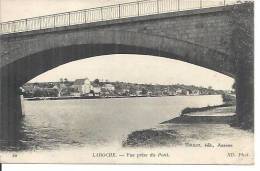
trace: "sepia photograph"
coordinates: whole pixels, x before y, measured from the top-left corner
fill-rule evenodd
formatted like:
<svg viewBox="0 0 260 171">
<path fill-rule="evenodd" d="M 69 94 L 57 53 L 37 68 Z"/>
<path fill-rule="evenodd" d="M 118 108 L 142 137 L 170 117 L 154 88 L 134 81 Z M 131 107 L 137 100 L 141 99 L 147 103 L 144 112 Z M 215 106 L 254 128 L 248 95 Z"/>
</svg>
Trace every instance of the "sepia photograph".
<svg viewBox="0 0 260 171">
<path fill-rule="evenodd" d="M 234 0 L 0 0 L 0 163 L 51 163 L 74 164 L 174 164 L 253 165 L 255 160 L 254 137 L 254 0 Z"/>
</svg>

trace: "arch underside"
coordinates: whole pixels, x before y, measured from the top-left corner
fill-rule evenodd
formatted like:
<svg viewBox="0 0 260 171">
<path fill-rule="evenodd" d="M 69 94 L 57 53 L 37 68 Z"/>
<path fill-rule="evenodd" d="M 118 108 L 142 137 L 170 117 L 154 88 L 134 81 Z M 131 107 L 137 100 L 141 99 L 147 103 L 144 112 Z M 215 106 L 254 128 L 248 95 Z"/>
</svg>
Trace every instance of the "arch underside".
<svg viewBox="0 0 260 171">
<path fill-rule="evenodd" d="M 74 39 L 70 39 L 68 35 L 66 36 L 67 40 L 53 44 L 48 47 L 42 48 L 42 46 L 37 45 L 38 48 L 30 48 L 35 52 L 27 52 L 21 55 L 26 55 L 2 67 L 1 68 L 1 79 L 13 84 L 18 87 L 35 77 L 49 70 L 69 62 L 86 58 L 104 55 L 117 54 L 132 54 L 149 55 L 169 58 L 186 62 L 210 69 L 229 76 L 234 77 L 234 70 L 233 65 L 230 65 L 230 57 L 227 55 L 214 50 L 199 46 L 179 40 L 170 39 L 156 36 L 133 33 L 121 34 L 115 31 L 114 34 L 107 37 L 102 33 L 103 36 L 96 36 L 91 34 L 82 42 L 82 37 L 77 37 L 73 36 Z M 42 40 L 38 40 L 39 43 L 48 44 L 48 39 L 44 39 Z M 63 41 L 62 37 L 60 40 L 55 37 L 55 41 Z M 131 41 L 129 41 L 129 37 L 131 37 Z M 34 46 L 33 42 L 30 46 Z M 81 40 L 81 41 L 76 41 L 76 39 Z M 27 47 L 20 47 L 23 48 Z"/>
</svg>

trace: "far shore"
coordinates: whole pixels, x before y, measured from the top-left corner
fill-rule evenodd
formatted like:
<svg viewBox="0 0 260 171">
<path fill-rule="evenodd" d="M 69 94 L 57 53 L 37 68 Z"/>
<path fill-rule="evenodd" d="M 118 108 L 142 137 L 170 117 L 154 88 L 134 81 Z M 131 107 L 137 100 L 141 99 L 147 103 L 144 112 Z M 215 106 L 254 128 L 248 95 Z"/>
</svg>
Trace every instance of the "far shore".
<svg viewBox="0 0 260 171">
<path fill-rule="evenodd" d="M 69 96 L 53 97 L 36 97 L 28 98 L 24 98 L 24 100 L 32 101 L 49 100 L 62 100 L 79 99 L 101 99 L 118 98 L 131 98 L 148 97 L 170 97 L 175 96 L 180 97 L 178 96 L 182 97 L 185 96 L 189 97 L 196 96 L 210 96 L 212 95 L 206 95 L 202 94 L 204 95 L 176 95 L 160 96 Z M 221 94 L 213 94 L 212 96 L 219 95 Z"/>
</svg>

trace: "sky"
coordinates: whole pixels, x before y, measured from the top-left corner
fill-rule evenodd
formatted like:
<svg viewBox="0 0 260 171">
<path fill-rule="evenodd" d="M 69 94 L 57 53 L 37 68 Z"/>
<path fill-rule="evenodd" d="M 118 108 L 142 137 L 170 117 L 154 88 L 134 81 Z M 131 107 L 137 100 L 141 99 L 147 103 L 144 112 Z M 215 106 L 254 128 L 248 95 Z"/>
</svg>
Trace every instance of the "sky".
<svg viewBox="0 0 260 171">
<path fill-rule="evenodd" d="M 65 64 L 40 75 L 29 82 L 59 81 L 60 78 L 66 78 L 72 81 L 78 78 L 88 78 L 93 81 L 96 78 L 113 81 L 122 81 L 134 83 L 163 84 L 175 84 L 180 83 L 190 85 L 194 85 L 206 87 L 211 86 L 215 89 L 220 89 L 224 90 L 231 89 L 233 82 L 234 82 L 232 78 L 208 69 L 191 64 L 176 60 L 160 57 L 144 55 L 135 55 L 118 54 L 114 55 L 110 55 L 94 57 L 76 61 Z"/>
<path fill-rule="evenodd" d="M 224 75 L 201 67 L 175 60 L 158 57 L 135 55 L 111 55 L 107 56 L 103 56 L 90 58 L 69 63 L 61 66 L 42 74 L 30 81 L 31 82 L 57 81 L 61 78 L 67 78 L 70 80 L 74 80 L 78 78 L 83 78 L 87 77 L 91 80 L 96 79 L 94 78 L 107 79 L 113 81 L 124 81 L 140 83 L 174 84 L 179 83 L 206 87 L 211 86 L 216 89 L 231 89 L 234 80 L 231 78 Z M 51 14 L 70 11 L 90 8 L 127 2 L 131 2 L 136 0 L 0 0 L 1 3 L 0 8 L 0 17 L 2 22 Z"/>
<path fill-rule="evenodd" d="M 103 6 L 116 4 L 121 3 L 137 1 L 138 0 L 0 0 L 1 4 L 0 9 L 0 11 L 2 22 L 7 21 L 33 17 L 45 15 L 58 13 L 71 11 L 76 10 L 85 9 Z M 204 0 L 202 1 L 207 1 L 209 3 L 210 1 L 216 3 L 216 1 L 224 1 L 222 0 Z M 227 4 L 228 3 L 233 2 L 238 0 L 225 0 Z"/>
<path fill-rule="evenodd" d="M 127 2 L 132 2 L 137 0 L 0 0 L 1 4 L 1 14 L 2 22 L 6 21 L 35 17 L 45 15 L 58 13 L 72 11 L 76 10 L 92 8 L 101 6 L 110 5 Z"/>
</svg>

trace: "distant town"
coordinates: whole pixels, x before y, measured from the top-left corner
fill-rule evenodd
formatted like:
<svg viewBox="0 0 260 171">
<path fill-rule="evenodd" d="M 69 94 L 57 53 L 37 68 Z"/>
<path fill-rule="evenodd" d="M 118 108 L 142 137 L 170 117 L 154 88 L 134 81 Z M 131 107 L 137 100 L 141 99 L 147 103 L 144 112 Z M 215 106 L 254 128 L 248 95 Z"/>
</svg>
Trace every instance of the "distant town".
<svg viewBox="0 0 260 171">
<path fill-rule="evenodd" d="M 26 83 L 22 88 L 23 93 L 24 97 L 28 99 L 39 98 L 67 98 L 71 97 L 86 98 L 98 98 L 105 97 L 103 98 L 124 97 L 147 97 L 170 96 L 187 96 L 210 95 L 216 95 L 218 94 L 233 93 L 221 90 L 215 90 L 210 87 L 199 87 L 192 85 L 175 84 L 173 85 L 147 84 L 128 83 L 126 82 L 112 81 L 96 79 L 91 82 L 88 78 L 78 79 L 74 81 L 69 81 L 65 78 L 57 82 L 30 83 Z"/>
</svg>

